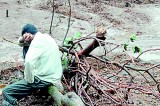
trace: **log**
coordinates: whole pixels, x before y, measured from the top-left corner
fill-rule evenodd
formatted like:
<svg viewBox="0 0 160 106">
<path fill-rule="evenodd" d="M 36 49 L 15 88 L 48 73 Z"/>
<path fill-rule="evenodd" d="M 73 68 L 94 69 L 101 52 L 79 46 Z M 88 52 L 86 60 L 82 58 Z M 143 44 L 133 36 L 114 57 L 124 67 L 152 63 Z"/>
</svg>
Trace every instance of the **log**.
<svg viewBox="0 0 160 106">
<path fill-rule="evenodd" d="M 85 105 L 82 101 L 80 97 L 74 92 L 69 92 L 65 94 L 62 100 L 62 104 L 66 106 L 85 106 Z"/>
<path fill-rule="evenodd" d="M 63 96 L 61 92 L 57 89 L 58 88 L 54 86 L 50 86 L 48 89 L 48 92 L 52 98 L 54 102 L 54 106 L 62 106 L 62 100 Z"/>
<path fill-rule="evenodd" d="M 57 106 L 85 106 L 80 97 L 74 92 L 69 92 L 64 95 L 59 90 L 56 86 L 51 86 L 48 88 L 48 92 L 54 101 L 54 104 L 52 105 Z"/>
</svg>

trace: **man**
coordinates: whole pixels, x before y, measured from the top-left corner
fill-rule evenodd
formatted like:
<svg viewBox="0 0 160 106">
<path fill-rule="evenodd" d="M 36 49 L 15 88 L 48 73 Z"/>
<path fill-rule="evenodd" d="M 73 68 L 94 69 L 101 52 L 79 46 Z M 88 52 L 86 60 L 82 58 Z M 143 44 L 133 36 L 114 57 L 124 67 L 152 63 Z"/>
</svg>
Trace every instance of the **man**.
<svg viewBox="0 0 160 106">
<path fill-rule="evenodd" d="M 30 24 L 28 24 L 24 26 L 22 30 L 22 37 L 19 41 L 19 45 L 22 46 L 23 46 L 23 55 L 25 59 L 24 79 L 12 84 L 7 86 L 2 90 L 3 100 L 3 106 L 17 106 L 18 104 L 18 100 L 19 100 L 35 91 L 35 90 L 44 89 L 52 85 L 55 85 L 60 83 L 62 75 L 62 68 L 59 50 L 58 46 L 53 38 L 47 34 L 43 34 L 37 31 L 37 29 L 34 25 Z M 26 47 L 26 43 L 27 41 L 28 45 Z"/>
</svg>

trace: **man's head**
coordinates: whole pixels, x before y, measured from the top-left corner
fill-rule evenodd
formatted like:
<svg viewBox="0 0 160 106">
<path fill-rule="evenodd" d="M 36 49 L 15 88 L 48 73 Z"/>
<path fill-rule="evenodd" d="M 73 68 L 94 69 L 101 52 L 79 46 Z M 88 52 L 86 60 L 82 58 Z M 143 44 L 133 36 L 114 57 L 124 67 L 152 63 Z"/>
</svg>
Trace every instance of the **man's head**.
<svg viewBox="0 0 160 106">
<path fill-rule="evenodd" d="M 34 36 L 38 31 L 36 27 L 34 25 L 30 24 L 27 24 L 23 26 L 22 31 L 22 35 L 25 41 L 32 41 L 34 37 Z"/>
</svg>

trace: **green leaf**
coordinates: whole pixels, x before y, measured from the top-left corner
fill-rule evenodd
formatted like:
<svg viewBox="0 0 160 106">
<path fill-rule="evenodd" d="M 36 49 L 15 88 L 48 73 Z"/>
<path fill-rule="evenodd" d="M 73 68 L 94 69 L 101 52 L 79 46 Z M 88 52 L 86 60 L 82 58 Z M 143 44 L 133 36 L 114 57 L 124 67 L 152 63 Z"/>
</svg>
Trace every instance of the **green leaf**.
<svg viewBox="0 0 160 106">
<path fill-rule="evenodd" d="M 77 32 L 73 37 L 74 40 L 80 38 L 81 37 L 81 33 L 79 32 Z"/>
<path fill-rule="evenodd" d="M 67 44 L 69 44 L 70 41 L 72 41 L 72 38 L 66 38 L 64 42 Z"/>
<path fill-rule="evenodd" d="M 126 49 L 128 48 L 129 44 L 124 44 L 124 50 L 128 50 Z"/>
<path fill-rule="evenodd" d="M 81 33 L 79 32 L 77 33 L 72 37 L 68 38 L 67 37 L 64 41 L 64 46 L 68 48 L 72 46 L 73 45 L 73 41 L 81 37 Z M 77 49 L 78 45 L 74 45 L 74 47 L 72 48 Z"/>
<path fill-rule="evenodd" d="M 64 41 L 64 46 L 68 48 L 72 46 L 73 40 L 72 42 L 72 38 L 66 38 Z"/>
<path fill-rule="evenodd" d="M 140 49 L 140 53 L 142 53 L 142 48 L 138 48 Z"/>
<path fill-rule="evenodd" d="M 137 35 L 135 34 L 131 35 L 130 41 L 131 40 L 133 42 L 137 39 Z"/>
<path fill-rule="evenodd" d="M 68 64 L 67 53 L 64 53 L 62 59 L 62 64 L 63 68 L 67 69 L 68 68 Z"/>
<path fill-rule="evenodd" d="M 132 50 L 134 53 L 138 53 L 142 52 L 142 49 L 140 47 L 136 46 L 135 45 L 132 49 Z"/>
</svg>

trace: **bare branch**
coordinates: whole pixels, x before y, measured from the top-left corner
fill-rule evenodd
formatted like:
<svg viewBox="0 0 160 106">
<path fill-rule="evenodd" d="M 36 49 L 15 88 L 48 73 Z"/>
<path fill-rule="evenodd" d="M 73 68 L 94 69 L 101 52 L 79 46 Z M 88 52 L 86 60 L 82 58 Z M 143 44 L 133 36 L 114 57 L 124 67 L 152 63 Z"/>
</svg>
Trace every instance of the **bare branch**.
<svg viewBox="0 0 160 106">
<path fill-rule="evenodd" d="M 69 9 L 70 7 L 69 12 L 68 25 L 68 27 L 64 38 L 62 42 L 62 47 L 64 44 L 64 42 L 66 38 L 70 27 L 71 15 L 71 5 L 70 0 L 68 0 L 69 7 Z"/>
<path fill-rule="evenodd" d="M 54 0 L 53 0 L 52 7 L 53 11 L 52 9 L 52 16 L 51 21 L 49 34 L 52 34 L 52 27 L 54 15 L 55 8 L 54 5 Z"/>
</svg>

